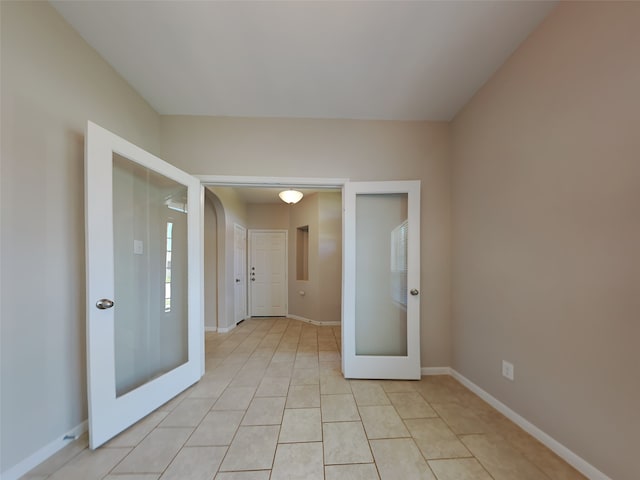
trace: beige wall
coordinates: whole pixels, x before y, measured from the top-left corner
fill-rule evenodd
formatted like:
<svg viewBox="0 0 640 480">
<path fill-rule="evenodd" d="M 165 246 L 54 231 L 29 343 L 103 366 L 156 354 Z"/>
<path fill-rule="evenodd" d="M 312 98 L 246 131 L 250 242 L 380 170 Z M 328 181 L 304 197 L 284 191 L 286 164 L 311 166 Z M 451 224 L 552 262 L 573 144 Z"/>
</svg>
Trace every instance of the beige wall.
<svg viewBox="0 0 640 480">
<path fill-rule="evenodd" d="M 283 203 L 278 204 L 247 204 L 247 220 L 249 229 L 289 229 L 289 206 Z"/>
<path fill-rule="evenodd" d="M 640 479 L 636 440 L 640 425 L 639 321 L 640 301 L 640 3 L 600 3 L 562 2 L 453 121 L 453 364 L 454 368 L 615 480 Z M 506 381 L 500 374 L 502 358 L 515 364 L 515 382 Z"/>
<path fill-rule="evenodd" d="M 47 2 L 1 2 L 1 137 L 1 259 L 1 351 L 1 449 L 0 471 L 5 471 L 63 435 L 86 419 L 84 224 L 83 194 L 84 130 L 89 119 L 153 152 L 158 152 L 159 117 L 64 21 Z"/>
<path fill-rule="evenodd" d="M 444 123 L 334 120 L 161 116 L 161 132 L 164 158 L 193 174 L 312 177 L 346 177 L 357 180 L 421 179 L 422 183 L 421 216 L 422 220 L 421 257 L 422 284 L 421 323 L 422 367 L 450 365 L 450 177 L 448 125 Z"/>
<path fill-rule="evenodd" d="M 218 235 L 217 239 L 218 249 L 217 261 L 218 269 L 217 281 L 218 289 L 217 299 L 218 303 L 217 310 L 218 315 L 217 322 L 217 328 L 226 330 L 235 326 L 236 311 L 234 286 L 234 228 L 236 224 L 246 228 L 247 224 L 248 211 L 247 206 L 234 188 L 228 187 L 208 187 L 209 191 L 215 195 L 212 203 L 220 202 L 222 208 L 217 211 L 218 216 L 217 223 Z"/>
<path fill-rule="evenodd" d="M 299 203 L 292 206 L 290 212 L 288 264 L 289 270 L 289 313 L 310 320 L 323 320 L 317 317 L 317 306 L 320 300 L 320 281 L 318 267 L 319 260 L 318 253 L 319 246 L 318 241 L 319 194 L 312 194 L 304 197 Z M 297 227 L 309 226 L 308 243 L 308 280 L 298 280 L 296 268 L 297 250 Z M 304 295 L 299 294 L 304 291 Z"/>
</svg>

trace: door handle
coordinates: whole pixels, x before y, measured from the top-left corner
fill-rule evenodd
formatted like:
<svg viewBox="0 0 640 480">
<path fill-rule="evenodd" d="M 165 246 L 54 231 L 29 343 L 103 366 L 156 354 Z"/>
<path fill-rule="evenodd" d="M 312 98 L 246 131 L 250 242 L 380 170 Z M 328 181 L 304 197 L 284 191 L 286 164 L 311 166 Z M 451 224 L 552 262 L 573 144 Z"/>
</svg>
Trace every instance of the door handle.
<svg viewBox="0 0 640 480">
<path fill-rule="evenodd" d="M 235 281 L 236 283 L 240 283 L 240 279 L 236 278 Z"/>
<path fill-rule="evenodd" d="M 410 292 L 411 295 L 416 296 L 420 293 L 419 292 L 417 289 L 411 289 Z"/>
<path fill-rule="evenodd" d="M 99 309 L 103 310 L 111 308 L 115 305 L 113 301 L 109 299 L 104 298 L 99 300 L 96 303 L 96 307 Z"/>
<path fill-rule="evenodd" d="M 255 281 L 255 277 L 253 277 L 252 276 L 251 281 Z"/>
</svg>

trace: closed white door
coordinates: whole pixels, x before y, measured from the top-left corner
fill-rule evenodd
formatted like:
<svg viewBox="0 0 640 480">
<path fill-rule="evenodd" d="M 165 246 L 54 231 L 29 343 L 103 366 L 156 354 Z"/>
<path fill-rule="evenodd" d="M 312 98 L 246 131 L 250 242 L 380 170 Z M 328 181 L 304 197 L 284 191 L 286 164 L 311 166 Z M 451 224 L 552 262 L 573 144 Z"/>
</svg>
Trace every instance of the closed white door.
<svg viewBox="0 0 640 480">
<path fill-rule="evenodd" d="M 96 448 L 193 384 L 203 375 L 204 363 L 202 301 L 202 271 L 200 219 L 202 192 L 200 181 L 93 123 L 87 125 L 85 162 L 87 291 L 87 348 L 89 431 L 90 447 Z"/>
<path fill-rule="evenodd" d="M 398 181 L 394 182 L 346 182 L 344 192 L 344 242 L 343 339 L 343 374 L 348 378 L 393 379 L 419 379 L 421 374 L 420 357 L 420 208 L 420 181 Z"/>
<path fill-rule="evenodd" d="M 234 224 L 234 288 L 235 322 L 237 323 L 245 319 L 247 315 L 247 288 L 246 284 L 247 246 L 247 235 L 246 230 L 242 225 Z"/>
<path fill-rule="evenodd" d="M 250 316 L 286 316 L 288 307 L 287 302 L 288 295 L 287 274 L 287 232 L 274 230 L 249 230 L 249 238 Z"/>
</svg>

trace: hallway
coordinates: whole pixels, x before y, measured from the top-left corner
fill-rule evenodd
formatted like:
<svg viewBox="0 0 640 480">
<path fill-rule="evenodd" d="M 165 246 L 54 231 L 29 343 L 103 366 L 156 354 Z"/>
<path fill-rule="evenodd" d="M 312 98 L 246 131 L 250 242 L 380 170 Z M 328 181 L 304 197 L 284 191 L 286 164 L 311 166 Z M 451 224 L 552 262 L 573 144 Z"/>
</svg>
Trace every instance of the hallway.
<svg viewBox="0 0 640 480">
<path fill-rule="evenodd" d="M 86 434 L 22 478 L 32 480 L 214 480 L 322 480 L 431 479 L 444 480 L 568 480 L 585 478 L 571 467 L 448 375 L 424 377 L 419 381 L 391 381 L 345 380 L 340 373 L 340 327 L 318 327 L 286 318 L 249 319 L 227 334 L 206 333 L 206 373 L 202 380 L 96 451 L 87 450 Z"/>
</svg>

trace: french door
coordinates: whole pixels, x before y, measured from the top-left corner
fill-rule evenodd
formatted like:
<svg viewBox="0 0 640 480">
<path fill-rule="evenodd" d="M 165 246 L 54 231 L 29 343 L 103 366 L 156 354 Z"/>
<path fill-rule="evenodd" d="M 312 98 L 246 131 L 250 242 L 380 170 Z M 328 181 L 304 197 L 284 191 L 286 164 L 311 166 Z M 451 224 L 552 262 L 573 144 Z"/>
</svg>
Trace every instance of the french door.
<svg viewBox="0 0 640 480">
<path fill-rule="evenodd" d="M 344 189 L 344 275 L 342 332 L 343 336 L 343 372 L 346 378 L 393 379 L 420 379 L 420 355 L 420 181 L 391 181 L 387 182 L 346 182 Z"/>
<path fill-rule="evenodd" d="M 86 250 L 87 266 L 87 357 L 90 448 L 96 448 L 199 380 L 203 373 L 204 359 L 203 345 L 201 219 L 202 190 L 199 180 L 89 121 L 86 134 L 85 173 Z"/>
<path fill-rule="evenodd" d="M 249 230 L 249 280 L 250 316 L 285 316 L 288 312 L 287 302 L 288 298 L 287 267 L 287 232 L 280 230 Z"/>
</svg>

